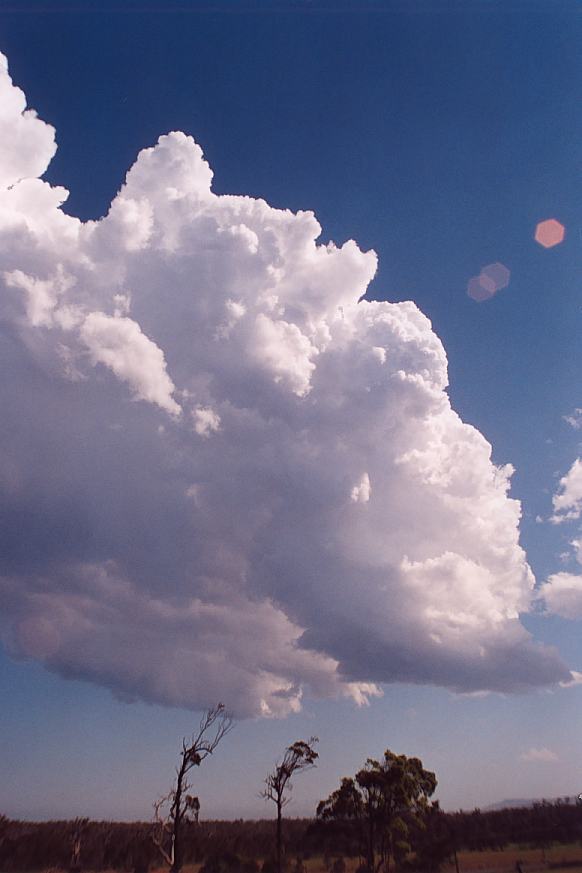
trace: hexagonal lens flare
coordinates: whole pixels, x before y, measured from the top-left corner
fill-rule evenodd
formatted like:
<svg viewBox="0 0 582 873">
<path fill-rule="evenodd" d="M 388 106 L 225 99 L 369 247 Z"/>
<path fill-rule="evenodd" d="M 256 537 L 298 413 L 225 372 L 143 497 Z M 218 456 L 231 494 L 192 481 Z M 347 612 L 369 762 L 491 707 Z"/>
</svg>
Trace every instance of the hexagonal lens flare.
<svg viewBox="0 0 582 873">
<path fill-rule="evenodd" d="M 560 222 L 555 219 L 547 219 L 537 224 L 535 234 L 535 239 L 542 247 L 549 248 L 561 243 L 565 236 L 565 228 Z"/>
<path fill-rule="evenodd" d="M 467 293 L 474 301 L 481 302 L 488 299 L 493 296 L 495 292 L 495 288 L 494 284 L 482 276 L 477 276 L 470 279 L 467 286 Z"/>
<path fill-rule="evenodd" d="M 480 274 L 470 279 L 467 286 L 467 294 L 474 300 L 478 302 L 482 302 L 492 297 L 500 290 L 504 288 L 509 284 L 510 276 L 510 270 L 500 262 L 496 262 L 483 267 Z"/>
<path fill-rule="evenodd" d="M 485 276 L 494 283 L 496 292 L 508 286 L 510 279 L 510 271 L 506 266 L 499 262 L 495 262 L 483 268 L 481 272 L 481 276 Z"/>
</svg>

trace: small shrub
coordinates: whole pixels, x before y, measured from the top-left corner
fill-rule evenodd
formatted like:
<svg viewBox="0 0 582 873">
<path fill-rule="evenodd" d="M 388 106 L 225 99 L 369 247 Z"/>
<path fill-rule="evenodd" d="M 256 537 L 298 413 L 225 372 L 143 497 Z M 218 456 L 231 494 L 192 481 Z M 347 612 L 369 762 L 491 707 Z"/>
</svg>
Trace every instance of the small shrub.
<svg viewBox="0 0 582 873">
<path fill-rule="evenodd" d="M 209 855 L 200 869 L 199 873 L 258 873 L 258 865 L 256 861 L 251 859 L 243 859 L 231 852 L 224 852 Z"/>
</svg>

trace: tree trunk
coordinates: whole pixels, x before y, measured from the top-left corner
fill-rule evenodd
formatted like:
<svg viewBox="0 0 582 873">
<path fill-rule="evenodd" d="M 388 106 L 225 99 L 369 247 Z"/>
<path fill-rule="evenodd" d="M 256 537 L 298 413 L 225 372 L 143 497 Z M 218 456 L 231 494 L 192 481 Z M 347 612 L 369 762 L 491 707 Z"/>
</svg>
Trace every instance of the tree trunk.
<svg viewBox="0 0 582 873">
<path fill-rule="evenodd" d="M 282 873 L 282 804 L 281 800 L 277 800 L 277 824 L 276 837 L 277 873 Z"/>
<path fill-rule="evenodd" d="M 179 816 L 174 821 L 172 836 L 171 856 L 172 862 L 170 869 L 170 873 L 180 873 L 182 866 L 182 849 L 180 835 L 181 820 Z"/>
<path fill-rule="evenodd" d="M 178 773 L 176 785 L 176 789 L 173 802 L 172 854 L 172 858 L 173 862 L 170 869 L 170 873 L 180 873 L 182 866 L 182 849 L 181 836 L 182 814 L 182 803 L 183 783 L 186 770 L 186 764 L 187 760 L 184 752 L 181 766 Z"/>
<path fill-rule="evenodd" d="M 374 825 L 373 812 L 369 807 L 368 812 L 369 817 L 368 826 L 369 832 L 367 865 L 370 873 L 375 873 L 375 861 L 374 838 L 375 840 Z"/>
</svg>

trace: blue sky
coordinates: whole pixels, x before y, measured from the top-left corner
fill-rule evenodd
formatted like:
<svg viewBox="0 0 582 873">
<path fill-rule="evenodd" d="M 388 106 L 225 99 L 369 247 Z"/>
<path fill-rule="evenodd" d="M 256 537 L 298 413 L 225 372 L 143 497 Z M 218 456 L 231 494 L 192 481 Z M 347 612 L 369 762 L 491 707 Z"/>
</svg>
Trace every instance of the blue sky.
<svg viewBox="0 0 582 873">
<path fill-rule="evenodd" d="M 582 405 L 579 278 L 582 231 L 579 182 L 582 159 L 581 58 L 582 19 L 578 3 L 511 4 L 491 3 L 243 3 L 123 3 L 0 4 L 0 49 L 8 58 L 12 78 L 42 119 L 55 127 L 58 149 L 43 179 L 71 190 L 64 211 L 85 221 L 104 217 L 138 152 L 172 129 L 193 136 L 214 171 L 213 192 L 261 198 L 278 209 L 313 210 L 323 228 L 320 242 L 355 240 L 362 251 L 376 250 L 379 265 L 366 299 L 416 302 L 447 350 L 451 406 L 492 444 L 494 464 L 515 466 L 510 495 L 522 501 L 521 544 L 539 584 L 565 569 L 576 575 L 577 561 L 568 543 L 578 535 L 578 523 L 551 524 L 552 496 L 580 453 L 579 432 L 563 419 Z M 418 684 L 383 684 L 384 696 L 359 709 L 349 700 L 304 698 L 301 711 L 280 719 L 243 719 L 199 777 L 203 815 L 254 817 L 270 812 L 257 796 L 266 771 L 288 743 L 316 733 L 320 738 L 320 768 L 298 780 L 290 814 L 309 814 L 340 779 L 386 748 L 418 756 L 438 774 L 440 799 L 446 808 L 481 806 L 505 797 L 551 796 L 578 793 L 582 780 L 578 759 L 581 688 L 539 687 L 524 693 L 461 696 L 418 678 Z M 6 704 L 1 721 L 0 810 L 17 817 L 149 817 L 152 800 L 166 789 L 180 740 L 198 718 L 186 709 L 139 701 L 120 702 L 107 689 L 115 684 L 105 667 L 68 659 L 43 666 L 6 645 L 0 661 L 0 691 Z M 551 615 L 525 614 L 521 621 L 536 641 L 556 647 L 569 670 L 582 671 L 581 624 L 556 607 Z M 511 269 L 510 285 L 480 305 L 465 294 L 468 280 L 494 261 Z M 533 240 L 538 221 L 555 218 L 567 228 L 564 243 L 545 250 Z M 55 529 L 73 555 L 98 534 L 74 531 L 64 515 L 63 529 Z M 22 533 L 43 556 L 38 522 L 24 521 Z M 149 424 L 146 415 L 127 423 L 140 453 L 140 435 Z M 10 411 L 33 427 L 40 427 L 16 400 Z M 25 573 L 11 553 L 1 574 Z M 155 698 L 136 682 L 134 698 Z M 347 650 L 322 646 L 318 644 L 341 661 Z M 102 542 L 90 555 L 110 558 Z M 160 340 L 172 372 L 172 348 Z M 12 510 L 7 496 L 2 519 Z"/>
</svg>

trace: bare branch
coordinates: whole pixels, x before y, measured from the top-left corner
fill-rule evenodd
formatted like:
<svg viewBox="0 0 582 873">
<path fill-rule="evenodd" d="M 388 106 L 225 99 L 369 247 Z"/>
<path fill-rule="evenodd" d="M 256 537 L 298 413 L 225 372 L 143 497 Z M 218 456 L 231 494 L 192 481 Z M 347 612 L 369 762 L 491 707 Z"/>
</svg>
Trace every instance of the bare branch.
<svg viewBox="0 0 582 873">
<path fill-rule="evenodd" d="M 163 845 L 161 841 L 153 831 L 150 836 L 153 843 L 157 848 L 161 855 L 163 859 L 168 865 L 172 866 L 173 862 L 172 856 L 166 850 Z"/>
<path fill-rule="evenodd" d="M 187 769 L 198 765 L 207 757 L 212 754 L 221 741 L 232 728 L 233 723 L 223 704 L 219 702 L 217 706 L 207 711 L 200 721 L 198 733 L 192 736 L 189 743 L 183 740 L 183 750 L 182 754 L 188 761 Z M 207 733 L 214 729 L 210 737 Z"/>
<path fill-rule="evenodd" d="M 198 822 L 200 803 L 198 798 L 188 793 L 191 786 L 187 775 L 193 768 L 200 766 L 203 760 L 213 753 L 221 741 L 232 728 L 233 723 L 223 704 L 219 704 L 202 715 L 198 730 L 190 739 L 183 738 L 175 782 L 170 792 L 154 803 L 154 820 L 152 840 L 157 847 L 164 861 L 170 865 L 172 873 L 179 873 L 182 866 L 182 824 L 188 820 Z"/>
<path fill-rule="evenodd" d="M 164 805 L 169 802 L 172 796 L 172 792 L 168 793 L 153 803 L 155 824 L 151 834 L 151 840 L 158 849 L 164 861 L 171 866 L 173 862 L 172 854 L 167 851 L 164 845 L 164 838 L 170 836 L 172 832 L 172 826 L 169 815 L 162 817 L 162 810 Z M 157 832 L 156 825 L 159 830 Z"/>
</svg>

